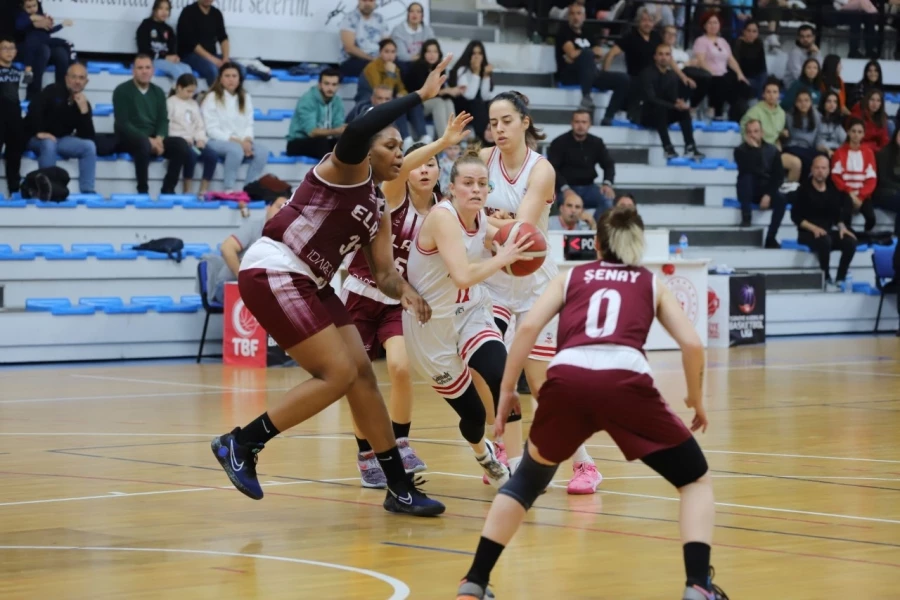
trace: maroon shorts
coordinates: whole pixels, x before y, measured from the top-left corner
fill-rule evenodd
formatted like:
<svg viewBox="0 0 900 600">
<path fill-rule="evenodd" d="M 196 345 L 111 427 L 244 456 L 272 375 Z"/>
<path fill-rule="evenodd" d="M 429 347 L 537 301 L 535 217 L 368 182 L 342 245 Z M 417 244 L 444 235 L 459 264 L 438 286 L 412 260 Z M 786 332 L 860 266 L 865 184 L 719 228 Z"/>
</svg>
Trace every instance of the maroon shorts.
<svg viewBox="0 0 900 600">
<path fill-rule="evenodd" d="M 241 298 L 246 306 L 266 331 L 285 350 L 290 349 L 331 325 L 341 327 L 353 324 L 344 306 L 329 284 L 320 290 L 312 280 L 300 274 L 262 269 L 248 269 L 240 271 L 238 281 Z"/>
<path fill-rule="evenodd" d="M 627 370 L 592 370 L 566 365 L 556 365 L 547 370 L 547 379 L 540 391 L 538 404 L 529 437 L 537 447 L 541 456 L 558 464 L 571 457 L 581 444 L 598 431 L 606 430 L 629 461 L 642 458 L 652 453 L 677 446 L 691 438 L 692 434 L 679 417 L 675 415 L 656 389 L 650 376 Z"/>
<path fill-rule="evenodd" d="M 385 304 L 364 296 L 345 290 L 345 307 L 358 330 L 370 360 L 377 358 L 381 346 L 390 338 L 403 335 L 402 322 L 403 309 L 399 304 L 393 305 Z"/>
</svg>

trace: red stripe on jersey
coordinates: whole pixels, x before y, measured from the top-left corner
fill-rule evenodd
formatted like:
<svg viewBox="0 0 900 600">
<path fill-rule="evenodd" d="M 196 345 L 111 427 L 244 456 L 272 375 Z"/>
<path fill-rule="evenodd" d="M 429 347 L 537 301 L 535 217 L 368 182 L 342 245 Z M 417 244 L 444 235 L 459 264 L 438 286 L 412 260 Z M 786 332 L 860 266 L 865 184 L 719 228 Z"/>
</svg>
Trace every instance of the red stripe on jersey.
<svg viewBox="0 0 900 600">
<path fill-rule="evenodd" d="M 471 375 L 467 367 L 460 376 L 460 377 L 448 386 L 433 386 L 433 389 L 440 395 L 446 397 L 452 397 L 461 393 L 468 385 L 471 381 Z"/>
<path fill-rule="evenodd" d="M 494 339 L 502 342 L 502 338 L 498 332 L 491 330 L 485 330 L 480 332 L 468 340 L 461 350 L 460 355 L 464 361 L 468 361 L 468 355 L 485 342 Z"/>
</svg>

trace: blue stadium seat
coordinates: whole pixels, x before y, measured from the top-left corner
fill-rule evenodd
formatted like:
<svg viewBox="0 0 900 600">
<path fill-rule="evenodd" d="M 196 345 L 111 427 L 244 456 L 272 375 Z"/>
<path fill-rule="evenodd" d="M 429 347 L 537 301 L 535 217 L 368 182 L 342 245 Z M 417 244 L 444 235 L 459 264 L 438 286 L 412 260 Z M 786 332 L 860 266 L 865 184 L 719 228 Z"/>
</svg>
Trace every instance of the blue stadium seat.
<svg viewBox="0 0 900 600">
<path fill-rule="evenodd" d="M 55 316 L 89 315 L 95 314 L 96 308 L 92 306 L 57 306 L 50 308 L 50 313 Z"/>
<path fill-rule="evenodd" d="M 7 208 L 11 209 L 16 208 L 26 208 L 28 204 L 27 200 L 21 199 L 15 200 L 4 200 L 0 201 L 0 208 Z"/>
<path fill-rule="evenodd" d="M 183 250 L 184 256 L 193 256 L 200 257 L 207 253 L 211 252 L 211 248 L 209 244 L 203 243 L 186 243 Z"/>
<path fill-rule="evenodd" d="M 72 302 L 67 298 L 34 298 L 32 299 L 26 299 L 25 307 L 27 311 L 40 311 L 44 312 L 49 310 L 54 307 L 70 307 Z"/>
<path fill-rule="evenodd" d="M 197 202 L 197 196 L 190 194 L 161 194 L 157 197 L 159 201 L 172 201 L 176 207 L 177 206 L 182 205 L 189 202 Z"/>
<path fill-rule="evenodd" d="M 116 251 L 100 253 L 96 256 L 97 260 L 136 260 L 139 256 L 139 252 L 132 250 L 122 250 L 120 251 Z"/>
<path fill-rule="evenodd" d="M 267 114 L 271 116 L 278 116 L 282 119 L 289 119 L 293 117 L 294 111 L 293 109 L 274 109 L 269 109 Z"/>
<path fill-rule="evenodd" d="M 147 199 L 145 200 L 136 200 L 134 203 L 135 208 L 140 209 L 172 209 L 175 205 L 173 200 L 153 200 Z"/>
<path fill-rule="evenodd" d="M 198 293 L 193 295 L 183 295 L 180 299 L 182 304 L 193 304 L 202 305 L 202 298 Z"/>
<path fill-rule="evenodd" d="M 217 210 L 222 207 L 222 203 L 218 201 L 203 201 L 195 199 L 189 202 L 187 201 L 183 202 L 182 207 L 186 210 Z"/>
<path fill-rule="evenodd" d="M 311 157 L 301 156 L 300 157 L 296 157 L 299 164 L 317 165 L 321 160 Z"/>
<path fill-rule="evenodd" d="M 13 250 L 11 246 L 7 244 L 0 244 L 0 253 L 11 253 Z"/>
<path fill-rule="evenodd" d="M 716 170 L 719 168 L 719 164 L 713 159 L 705 159 L 702 161 L 693 161 L 690 165 L 691 170 Z"/>
<path fill-rule="evenodd" d="M 104 199 L 102 195 L 94 193 L 92 194 L 69 194 L 67 200 L 74 201 L 81 205 L 85 205 L 89 202 L 94 201 L 103 201 Z"/>
<path fill-rule="evenodd" d="M 159 306 L 167 306 L 174 305 L 174 301 L 172 297 L 168 296 L 132 296 L 129 302 L 134 305 L 142 305 L 154 307 Z"/>
<path fill-rule="evenodd" d="M 48 253 L 62 253 L 66 251 L 61 244 L 21 244 L 19 248 L 20 252 L 32 252 L 39 256 L 43 256 Z"/>
<path fill-rule="evenodd" d="M 97 159 L 98 161 L 109 162 L 114 162 L 118 160 L 119 158 L 118 154 L 113 154 L 102 156 L 98 156 Z"/>
<path fill-rule="evenodd" d="M 799 244 L 796 239 L 790 239 L 786 240 L 781 240 L 781 249 L 791 249 L 806 252 L 811 252 L 811 250 L 808 246 Z"/>
<path fill-rule="evenodd" d="M 128 204 L 126 200 L 99 199 L 101 200 L 88 200 L 85 204 L 86 207 L 90 209 L 125 209 Z"/>
<path fill-rule="evenodd" d="M 84 297 L 79 299 L 78 304 L 85 306 L 92 306 L 101 308 L 106 307 L 124 306 L 124 303 L 122 299 L 118 297 Z"/>
<path fill-rule="evenodd" d="M 88 256 L 89 256 L 87 252 L 74 252 L 48 252 L 44 254 L 44 258 L 49 261 L 72 260 L 87 260 Z"/>
<path fill-rule="evenodd" d="M 39 208 L 56 209 L 72 209 L 77 208 L 78 202 L 74 200 L 67 200 L 60 202 L 49 202 L 37 201 L 33 204 Z"/>
<path fill-rule="evenodd" d="M 157 312 L 162 314 L 171 313 L 196 313 L 202 308 L 200 305 L 192 304 L 173 304 L 169 305 L 158 305 L 154 307 Z"/>
<path fill-rule="evenodd" d="M 279 155 L 274 155 L 270 153 L 268 160 L 268 164 L 297 164 L 297 157 L 292 156 L 288 156 L 283 152 Z"/>
<path fill-rule="evenodd" d="M 28 252 L 15 251 L 8 253 L 0 253 L 0 261 L 14 261 L 35 260 L 37 256 L 34 252 Z"/>
<path fill-rule="evenodd" d="M 150 307 L 142 305 L 123 305 L 117 306 L 112 305 L 99 307 L 105 314 L 113 315 L 116 314 L 144 314 L 149 311 Z"/>
<path fill-rule="evenodd" d="M 114 114 L 113 104 L 98 104 L 93 107 L 93 115 L 100 117 L 106 117 Z"/>
<path fill-rule="evenodd" d="M 125 201 L 129 205 L 134 205 L 136 201 L 141 200 L 150 200 L 150 196 L 147 194 L 113 194 L 110 196 L 110 200 L 115 201 Z"/>
<path fill-rule="evenodd" d="M 115 252 L 115 248 L 112 244 L 98 243 L 74 243 L 70 246 L 73 252 L 84 252 L 91 256 L 96 256 L 97 254 Z"/>
<path fill-rule="evenodd" d="M 667 165 L 671 167 L 690 167 L 694 163 L 693 159 L 685 157 L 675 157 L 677 158 L 672 158 L 667 161 Z"/>
</svg>

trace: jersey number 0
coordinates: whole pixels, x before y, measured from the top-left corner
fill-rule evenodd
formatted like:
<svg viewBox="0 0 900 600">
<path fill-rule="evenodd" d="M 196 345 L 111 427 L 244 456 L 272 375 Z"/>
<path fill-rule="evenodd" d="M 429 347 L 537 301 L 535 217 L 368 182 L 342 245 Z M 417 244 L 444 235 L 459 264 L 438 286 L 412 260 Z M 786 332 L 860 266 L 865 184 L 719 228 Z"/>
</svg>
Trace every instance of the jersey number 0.
<svg viewBox="0 0 900 600">
<path fill-rule="evenodd" d="M 615 332 L 618 322 L 621 305 L 621 296 L 617 290 L 604 288 L 597 291 L 590 298 L 585 327 L 585 332 L 588 337 L 595 338 L 601 338 L 609 336 Z"/>
</svg>

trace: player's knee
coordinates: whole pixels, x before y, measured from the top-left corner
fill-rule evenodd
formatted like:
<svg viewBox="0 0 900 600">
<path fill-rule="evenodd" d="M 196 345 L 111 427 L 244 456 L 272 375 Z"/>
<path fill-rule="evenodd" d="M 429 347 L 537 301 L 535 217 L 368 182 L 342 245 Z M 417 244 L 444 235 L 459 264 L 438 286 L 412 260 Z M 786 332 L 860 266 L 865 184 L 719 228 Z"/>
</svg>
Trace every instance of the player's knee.
<svg viewBox="0 0 900 600">
<path fill-rule="evenodd" d="M 313 376 L 322 380 L 337 391 L 341 397 L 355 384 L 359 376 L 359 367 L 349 358 L 341 355 L 337 355 L 317 372 L 312 373 Z"/>
<path fill-rule="evenodd" d="M 679 489 L 691 484 L 701 481 L 704 477 L 708 477 L 709 468 L 705 457 L 695 439 L 692 437 L 678 446 L 657 452 L 642 458 L 643 462 L 652 468 L 674 486 Z"/>
<path fill-rule="evenodd" d="M 486 415 L 484 406 L 474 384 L 470 384 L 464 393 L 456 399 L 447 399 L 447 401 L 459 416 L 459 430 L 464 439 L 472 444 L 476 444 L 484 438 Z"/>
<path fill-rule="evenodd" d="M 485 423 L 483 418 L 480 422 L 461 418 L 459 422 L 459 430 L 463 438 L 470 444 L 476 444 L 480 442 L 484 439 L 485 429 Z M 484 416 L 484 411 L 481 412 Z"/>
<path fill-rule="evenodd" d="M 525 510 L 529 510 L 537 498 L 550 484 L 558 468 L 558 465 L 543 465 L 534 460 L 526 449 L 523 455 L 521 463 L 507 483 L 500 489 L 498 493 L 509 496 L 522 505 Z"/>
<path fill-rule="evenodd" d="M 392 382 L 408 380 L 410 379 L 410 372 L 409 363 L 405 356 L 401 359 L 394 357 L 393 359 L 389 354 L 387 361 L 387 367 L 389 376 Z"/>
</svg>

